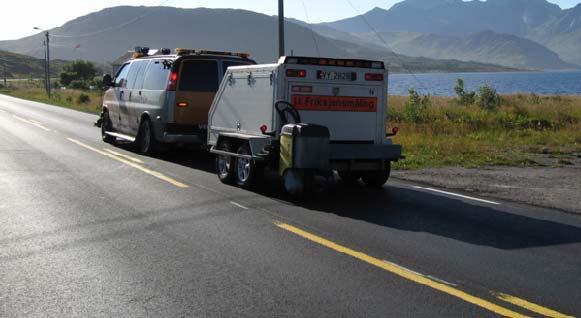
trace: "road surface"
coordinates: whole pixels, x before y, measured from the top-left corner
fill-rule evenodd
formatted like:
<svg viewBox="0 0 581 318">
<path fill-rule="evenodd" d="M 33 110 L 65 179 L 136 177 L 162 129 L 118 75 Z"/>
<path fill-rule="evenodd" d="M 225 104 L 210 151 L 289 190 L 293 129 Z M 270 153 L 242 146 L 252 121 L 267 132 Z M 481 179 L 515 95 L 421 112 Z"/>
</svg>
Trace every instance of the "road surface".
<svg viewBox="0 0 581 318">
<path fill-rule="evenodd" d="M 332 182 L 304 205 L 292 203 L 273 179 L 255 193 L 223 185 L 213 173 L 209 155 L 184 151 L 156 158 L 139 156 L 126 145 L 112 146 L 100 142 L 99 130 L 92 126 L 96 116 L 0 95 L 0 317 L 405 317 L 556 317 L 581 316 L 581 217 L 487 198 L 480 198 L 395 180 L 379 191 Z"/>
</svg>

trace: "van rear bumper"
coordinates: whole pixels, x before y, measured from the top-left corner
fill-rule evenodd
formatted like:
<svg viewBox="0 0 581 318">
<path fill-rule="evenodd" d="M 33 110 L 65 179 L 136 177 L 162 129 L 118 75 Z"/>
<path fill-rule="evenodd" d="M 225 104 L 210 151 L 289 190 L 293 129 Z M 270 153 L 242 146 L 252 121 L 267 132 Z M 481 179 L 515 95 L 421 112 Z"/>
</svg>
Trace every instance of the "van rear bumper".
<svg viewBox="0 0 581 318">
<path fill-rule="evenodd" d="M 166 124 L 158 126 L 156 135 L 159 142 L 170 144 L 180 143 L 189 144 L 205 144 L 207 137 L 207 130 L 203 130 L 198 128 L 197 126 L 189 125 Z"/>
</svg>

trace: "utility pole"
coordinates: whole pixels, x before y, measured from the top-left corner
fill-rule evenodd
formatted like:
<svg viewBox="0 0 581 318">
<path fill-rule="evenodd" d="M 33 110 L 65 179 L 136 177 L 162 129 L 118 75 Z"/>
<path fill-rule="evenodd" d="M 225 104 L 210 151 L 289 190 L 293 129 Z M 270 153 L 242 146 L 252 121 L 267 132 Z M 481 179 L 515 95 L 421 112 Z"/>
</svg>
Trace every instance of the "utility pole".
<svg viewBox="0 0 581 318">
<path fill-rule="evenodd" d="M 46 60 L 47 55 L 46 46 L 46 41 L 43 41 L 44 57 L 44 78 L 45 90 L 47 93 L 48 95 L 48 87 L 47 85 L 48 81 L 47 62 L 47 58 Z"/>
<path fill-rule="evenodd" d="M 7 88 L 7 62 L 9 62 L 5 59 L 0 58 L 0 59 L 3 63 L 3 74 L 4 88 Z"/>
<path fill-rule="evenodd" d="M 49 31 L 47 31 L 45 32 L 46 40 L 46 58 L 47 86 L 47 92 L 49 99 L 51 96 L 51 92 L 50 73 L 50 54 L 49 35 Z"/>
<path fill-rule="evenodd" d="M 43 30 L 42 29 L 38 27 L 34 27 L 35 30 L 45 31 L 45 36 L 46 38 L 44 42 L 44 45 L 46 45 L 45 56 L 45 81 L 46 91 L 49 98 L 50 98 L 51 94 L 50 73 L 50 45 L 49 35 L 50 37 L 49 31 Z"/>
<path fill-rule="evenodd" d="M 284 13 L 284 0 L 279 0 L 278 10 L 279 24 L 279 57 L 285 56 L 285 33 L 284 26 L 285 28 Z"/>
</svg>

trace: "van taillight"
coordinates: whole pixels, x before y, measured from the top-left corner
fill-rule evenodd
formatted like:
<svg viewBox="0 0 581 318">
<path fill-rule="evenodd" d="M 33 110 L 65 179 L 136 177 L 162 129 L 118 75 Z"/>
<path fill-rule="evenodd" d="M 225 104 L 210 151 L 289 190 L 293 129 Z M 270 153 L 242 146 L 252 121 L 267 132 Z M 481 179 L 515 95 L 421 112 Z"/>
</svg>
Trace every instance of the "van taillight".
<svg viewBox="0 0 581 318">
<path fill-rule="evenodd" d="M 291 69 L 287 69 L 286 73 L 287 77 L 296 77 L 305 78 L 307 74 L 306 70 Z"/>
<path fill-rule="evenodd" d="M 378 73 L 366 73 L 365 76 L 365 80 L 368 81 L 383 81 L 384 79 L 384 74 Z"/>
<path fill-rule="evenodd" d="M 177 72 L 172 72 L 170 75 L 169 82 L 167 87 L 167 91 L 175 91 L 177 90 L 178 74 Z"/>
</svg>

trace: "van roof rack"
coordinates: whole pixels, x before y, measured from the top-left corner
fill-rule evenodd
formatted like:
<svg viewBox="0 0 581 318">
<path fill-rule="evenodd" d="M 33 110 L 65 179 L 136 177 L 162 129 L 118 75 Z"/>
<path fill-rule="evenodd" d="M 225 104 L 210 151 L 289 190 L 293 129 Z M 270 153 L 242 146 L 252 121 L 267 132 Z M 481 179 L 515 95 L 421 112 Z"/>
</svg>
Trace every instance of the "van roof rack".
<svg viewBox="0 0 581 318">
<path fill-rule="evenodd" d="M 194 49 L 180 48 L 176 48 L 175 51 L 176 55 L 200 55 L 204 54 L 211 55 L 215 55 L 234 56 L 244 58 L 250 58 L 250 53 L 236 52 L 216 51 L 212 50 Z"/>
</svg>

